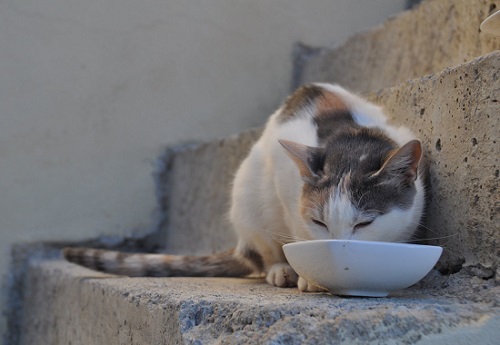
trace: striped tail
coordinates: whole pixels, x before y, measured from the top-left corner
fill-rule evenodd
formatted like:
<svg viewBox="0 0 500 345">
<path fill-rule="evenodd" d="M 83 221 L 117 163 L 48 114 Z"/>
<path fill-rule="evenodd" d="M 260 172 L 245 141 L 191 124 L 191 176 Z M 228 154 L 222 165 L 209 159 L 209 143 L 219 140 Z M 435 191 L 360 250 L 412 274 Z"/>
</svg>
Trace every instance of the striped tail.
<svg viewBox="0 0 500 345">
<path fill-rule="evenodd" d="M 174 276 L 195 277 L 242 277 L 253 273 L 252 265 L 245 260 L 237 257 L 234 253 L 234 249 L 224 252 L 206 256 L 188 256 L 157 254 L 128 253 L 106 250 L 86 248 L 74 248 L 68 247 L 63 249 L 63 255 L 70 262 L 75 263 L 88 268 L 109 273 L 134 277 L 170 277 Z"/>
</svg>

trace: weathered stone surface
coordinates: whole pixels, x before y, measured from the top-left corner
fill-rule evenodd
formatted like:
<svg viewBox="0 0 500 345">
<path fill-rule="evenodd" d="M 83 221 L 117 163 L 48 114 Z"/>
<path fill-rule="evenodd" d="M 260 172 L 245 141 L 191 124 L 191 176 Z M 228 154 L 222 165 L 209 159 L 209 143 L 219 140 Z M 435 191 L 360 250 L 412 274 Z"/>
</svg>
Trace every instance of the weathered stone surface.
<svg viewBox="0 0 500 345">
<path fill-rule="evenodd" d="M 248 153 L 251 146 L 260 136 L 261 131 L 256 129 L 247 131 L 235 136 L 203 144 L 171 149 L 164 157 L 164 163 L 165 171 L 158 175 L 161 194 L 162 211 L 166 218 L 161 230 L 165 233 L 166 243 L 166 250 L 172 253 L 208 254 L 231 248 L 235 245 L 236 237 L 230 226 L 227 215 L 229 203 L 231 181 L 240 163 Z"/>
<path fill-rule="evenodd" d="M 441 238 L 433 242 L 446 248 L 441 260 L 441 268 L 458 269 L 463 262 L 471 272 L 485 278 L 493 276 L 495 271 L 500 265 L 500 179 L 499 175 L 500 163 L 500 54 L 498 51 L 456 68 L 450 68 L 435 76 L 418 79 L 384 90 L 370 98 L 384 106 L 396 123 L 404 124 L 414 130 L 422 140 L 430 158 L 432 200 L 428 209 L 428 231 L 426 235 L 430 238 Z"/>
<path fill-rule="evenodd" d="M 325 293 L 303 294 L 294 289 L 282 289 L 269 286 L 259 279 L 189 278 L 126 278 L 101 274 L 61 261 L 44 261 L 34 264 L 28 271 L 25 283 L 25 295 L 20 344 L 214 344 L 432 344 L 460 344 L 467 343 L 494 344 L 500 338 L 500 288 L 491 280 L 463 278 L 460 274 L 444 277 L 435 272 L 419 286 L 394 293 L 389 298 L 342 298 Z"/>
<path fill-rule="evenodd" d="M 479 31 L 480 24 L 487 16 L 500 8 L 500 0 L 427 0 L 415 8 L 400 15 L 369 31 L 355 35 L 343 44 L 333 49 L 323 49 L 314 57 L 308 56 L 296 72 L 295 84 L 300 84 L 308 82 L 326 81 L 338 83 L 357 92 L 367 93 L 418 77 L 439 72 L 446 68 L 467 62 L 474 58 L 491 52 L 500 48 L 500 37 L 490 35 Z"/>
</svg>

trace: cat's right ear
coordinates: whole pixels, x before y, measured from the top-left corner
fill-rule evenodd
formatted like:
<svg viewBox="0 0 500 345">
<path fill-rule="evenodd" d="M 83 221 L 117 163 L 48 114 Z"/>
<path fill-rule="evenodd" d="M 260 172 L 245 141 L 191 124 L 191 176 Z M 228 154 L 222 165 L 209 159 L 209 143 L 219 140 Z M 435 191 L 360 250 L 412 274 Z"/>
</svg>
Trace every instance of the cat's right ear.
<svg viewBox="0 0 500 345">
<path fill-rule="evenodd" d="M 297 166 L 300 174 L 305 181 L 311 182 L 319 178 L 323 167 L 322 160 L 322 149 L 308 146 L 287 140 L 278 140 L 280 144 L 284 147 L 287 154 Z"/>
</svg>

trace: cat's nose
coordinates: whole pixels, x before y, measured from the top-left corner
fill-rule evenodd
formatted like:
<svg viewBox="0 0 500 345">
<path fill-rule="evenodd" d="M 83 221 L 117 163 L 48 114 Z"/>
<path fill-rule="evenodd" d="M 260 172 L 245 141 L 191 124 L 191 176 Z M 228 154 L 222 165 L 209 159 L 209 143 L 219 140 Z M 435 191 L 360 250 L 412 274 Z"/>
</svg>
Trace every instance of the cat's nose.
<svg viewBox="0 0 500 345">
<path fill-rule="evenodd" d="M 352 228 L 347 227 L 342 229 L 341 229 L 337 232 L 332 234 L 332 239 L 346 240 L 350 240 L 353 239 L 354 233 Z"/>
</svg>

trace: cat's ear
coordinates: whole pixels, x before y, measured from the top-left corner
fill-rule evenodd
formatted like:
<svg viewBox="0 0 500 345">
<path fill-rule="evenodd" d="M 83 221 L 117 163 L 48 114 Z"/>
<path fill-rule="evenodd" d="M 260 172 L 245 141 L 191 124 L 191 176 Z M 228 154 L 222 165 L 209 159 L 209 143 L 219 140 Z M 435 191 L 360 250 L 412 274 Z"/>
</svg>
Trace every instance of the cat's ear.
<svg viewBox="0 0 500 345">
<path fill-rule="evenodd" d="M 305 180 L 310 182 L 318 177 L 323 167 L 322 159 L 323 153 L 322 149 L 308 146 L 287 140 L 278 140 L 280 144 L 284 147 L 287 154 L 294 162 L 297 166 L 300 174 Z"/>
<path fill-rule="evenodd" d="M 414 182 L 417 177 L 417 171 L 422 153 L 422 148 L 419 140 L 412 140 L 391 155 L 387 159 L 380 170 L 372 176 L 380 175 L 388 178 L 389 182 L 405 185 L 409 185 Z"/>
</svg>

